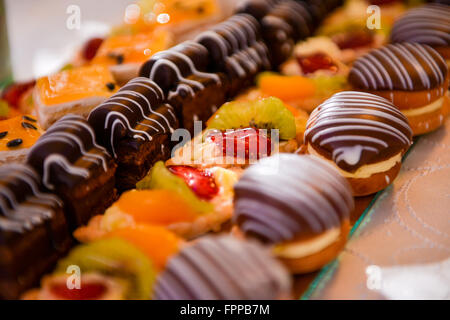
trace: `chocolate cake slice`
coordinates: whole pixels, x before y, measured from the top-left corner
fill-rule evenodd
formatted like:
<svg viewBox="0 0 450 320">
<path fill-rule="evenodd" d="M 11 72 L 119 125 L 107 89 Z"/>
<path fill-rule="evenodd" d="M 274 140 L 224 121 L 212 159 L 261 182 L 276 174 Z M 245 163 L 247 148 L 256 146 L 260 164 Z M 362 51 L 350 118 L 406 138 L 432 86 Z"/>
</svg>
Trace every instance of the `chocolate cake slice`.
<svg viewBox="0 0 450 320">
<path fill-rule="evenodd" d="M 122 191 L 134 188 L 137 182 L 145 176 L 154 163 L 160 160 L 167 160 L 171 154 L 171 134 L 178 126 L 178 121 L 173 107 L 164 102 L 164 93 L 158 85 L 147 78 L 134 78 L 124 86 L 113 96 L 97 107 L 89 114 L 88 121 L 95 131 L 97 143 L 105 147 L 112 155 L 117 163 L 116 184 L 118 190 Z"/>
<path fill-rule="evenodd" d="M 116 165 L 113 159 L 108 153 L 106 149 L 96 143 L 94 130 L 85 119 L 76 115 L 67 115 L 55 123 L 37 142 L 30 151 L 27 161 L 41 176 L 44 186 L 56 194 L 64 201 L 67 218 L 71 231 L 88 222 L 91 217 L 102 213 L 116 200 L 115 177 Z"/>
<path fill-rule="evenodd" d="M 23 164 L 7 164 L 0 167 L 0 299 L 16 299 L 26 290 L 37 284 L 41 276 L 52 269 L 57 260 L 68 251 L 71 244 L 71 238 L 62 206 L 63 202 L 55 195 L 43 192 L 40 177 L 31 167 Z"/>
<path fill-rule="evenodd" d="M 175 108 L 177 115 L 180 120 L 180 126 L 188 130 L 192 136 L 194 133 L 194 121 L 200 121 L 203 125 L 212 115 L 226 100 L 226 95 L 228 87 L 228 82 L 226 76 L 221 72 L 206 72 L 210 61 L 210 57 L 207 49 L 198 43 L 191 41 L 186 41 L 170 49 L 157 53 L 147 62 L 141 68 L 140 75 L 158 83 L 167 96 L 167 101 Z"/>
<path fill-rule="evenodd" d="M 243 89 L 253 85 L 254 79 L 257 74 L 262 71 L 269 70 L 271 67 L 268 50 L 261 37 L 261 30 L 258 21 L 253 17 L 247 14 L 237 14 L 213 28 L 198 35 L 195 41 L 204 46 L 210 54 L 211 59 L 208 69 L 211 72 L 222 72 L 227 75 L 230 85 L 227 94 L 227 100 L 231 99 Z"/>
</svg>

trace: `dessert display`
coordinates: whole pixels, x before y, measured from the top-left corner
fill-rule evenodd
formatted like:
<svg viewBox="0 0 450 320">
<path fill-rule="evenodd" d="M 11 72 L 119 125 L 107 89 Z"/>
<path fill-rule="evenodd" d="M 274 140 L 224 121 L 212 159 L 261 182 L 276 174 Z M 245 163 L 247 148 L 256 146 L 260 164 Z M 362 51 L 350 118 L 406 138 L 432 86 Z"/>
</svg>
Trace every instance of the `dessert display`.
<svg viewBox="0 0 450 320">
<path fill-rule="evenodd" d="M 401 167 L 402 156 L 406 153 L 412 143 L 412 131 L 407 119 L 394 105 L 384 98 L 372 94 L 360 92 L 345 91 L 334 95 L 313 111 L 308 121 L 305 133 L 305 144 L 307 153 L 323 159 L 335 166 L 339 171 L 349 182 L 352 188 L 354 196 L 362 196 L 375 193 L 387 187 L 395 179 Z"/>
<path fill-rule="evenodd" d="M 117 93 L 93 110 L 88 117 L 88 121 L 94 130 L 96 141 L 102 146 L 106 148 L 115 160 L 117 165 L 116 182 L 118 190 L 127 190 L 135 187 L 136 183 L 144 177 L 153 164 L 160 160 L 165 160 L 170 157 L 170 134 L 179 126 L 173 107 L 164 101 L 165 95 L 161 88 L 154 82 L 146 78 L 135 78 L 122 87 Z"/>
<path fill-rule="evenodd" d="M 60 300 L 233 299 L 296 299 L 291 281 L 322 269 L 342 252 L 356 220 L 375 194 L 390 186 L 401 169 L 403 158 L 413 142 L 412 137 L 438 129 L 443 125 L 449 109 L 449 71 L 445 60 L 448 49 L 448 6 L 435 4 L 414 8 L 396 1 L 332 0 L 249 0 L 237 1 L 211 0 L 141 0 L 128 7 L 123 22 L 104 38 L 91 38 L 80 51 L 78 58 L 56 73 L 28 82 L 12 84 L 1 93 L 0 107 L 0 299 Z M 382 10 L 381 29 L 369 29 L 366 8 L 373 3 Z M 79 268 L 80 278 L 71 284 L 73 266 Z"/>
<path fill-rule="evenodd" d="M 36 119 L 29 115 L 24 115 L 22 116 L 18 116 L 6 120 L 0 121 L 0 165 L 16 162 L 24 162 L 30 149 L 40 137 L 43 131 L 38 124 Z"/>
<path fill-rule="evenodd" d="M 180 253 L 169 260 L 166 270 L 158 276 L 154 288 L 154 299 L 159 300 L 251 300 L 258 299 L 265 300 L 286 299 L 290 297 L 291 281 L 285 269 L 261 246 L 252 242 L 246 242 L 227 236 L 207 236 L 180 251 Z"/>
<path fill-rule="evenodd" d="M 418 135 L 433 131 L 441 126 L 449 111 L 449 99 L 448 95 L 449 79 L 449 72 L 446 62 L 440 54 L 429 46 L 416 43 L 402 43 L 398 44 L 392 44 L 372 51 L 355 61 L 348 78 L 350 84 L 356 89 L 376 94 L 389 100 L 398 108 L 399 108 L 408 119 L 412 128 L 414 135 Z"/>
<path fill-rule="evenodd" d="M 87 116 L 91 110 L 111 95 L 117 90 L 117 86 L 110 71 L 105 66 L 87 66 L 63 71 L 37 80 L 33 95 L 33 99 L 37 116 L 40 125 L 45 129 L 65 115 L 71 113 L 83 116 Z"/>
<path fill-rule="evenodd" d="M 323 160 L 318 159 L 313 156 L 288 154 L 279 154 L 262 160 L 245 171 L 240 180 L 235 186 L 235 222 L 246 238 L 255 238 L 270 246 L 276 257 L 282 261 L 292 273 L 304 273 L 316 270 L 333 260 L 345 244 L 349 229 L 349 215 L 354 205 L 350 186 L 337 170 Z M 272 185 L 278 186 L 275 190 Z"/>
<path fill-rule="evenodd" d="M 432 47 L 442 55 L 446 60 L 450 60 L 450 6 L 443 4 L 436 3 L 434 4 L 429 4 L 407 11 L 402 17 L 397 20 L 392 29 L 391 36 L 391 42 L 395 43 L 410 42 L 426 44 Z"/>
<path fill-rule="evenodd" d="M 37 284 L 43 274 L 50 271 L 58 259 L 62 257 L 68 250 L 71 244 L 71 240 L 66 219 L 63 210 L 63 202 L 55 195 L 45 192 L 38 175 L 30 166 L 23 164 L 5 164 L 0 167 L 0 252 L 0 299 L 17 299 L 23 291 Z"/>
<path fill-rule="evenodd" d="M 64 210 L 71 230 L 86 223 L 93 216 L 103 212 L 116 199 L 115 178 L 116 165 L 113 159 L 104 148 L 97 144 L 95 140 L 95 132 L 86 120 L 80 116 L 74 115 L 67 115 L 58 121 L 41 136 L 29 152 L 27 158 L 27 163 L 35 169 L 41 177 L 42 182 L 46 189 L 56 193 L 64 202 Z"/>
</svg>

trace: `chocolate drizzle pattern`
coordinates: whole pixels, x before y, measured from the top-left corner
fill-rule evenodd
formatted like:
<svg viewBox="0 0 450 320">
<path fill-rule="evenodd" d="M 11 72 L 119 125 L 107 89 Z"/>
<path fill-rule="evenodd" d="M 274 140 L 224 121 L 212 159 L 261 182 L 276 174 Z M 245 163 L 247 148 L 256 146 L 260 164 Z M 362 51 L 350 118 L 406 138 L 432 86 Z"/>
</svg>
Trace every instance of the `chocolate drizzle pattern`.
<svg viewBox="0 0 450 320">
<path fill-rule="evenodd" d="M 445 61 L 435 50 L 428 46 L 415 43 L 403 43 L 401 44 L 393 44 L 377 49 L 371 51 L 355 61 L 349 75 L 349 81 L 354 87 L 365 90 L 399 90 L 406 91 L 429 90 L 443 85 L 447 77 L 448 69 Z"/>
<path fill-rule="evenodd" d="M 412 42 L 426 44 L 435 47 L 446 47 L 450 46 L 450 6 L 441 4 L 430 4 L 417 8 L 411 9 L 394 24 L 391 33 L 391 42 Z"/>
<path fill-rule="evenodd" d="M 291 286 L 291 281 L 285 269 L 262 246 L 249 241 L 245 242 L 229 236 L 209 236 L 200 239 L 193 244 L 185 248 L 176 256 L 170 260 L 165 270 L 156 281 L 154 298 L 158 300 L 235 300 L 242 300 L 257 299 L 270 300 L 289 297 Z"/>
<path fill-rule="evenodd" d="M 386 160 L 400 153 L 406 152 L 412 142 L 412 132 L 407 119 L 392 103 L 381 97 L 368 93 L 348 91 L 335 94 L 312 112 L 308 121 L 304 137 L 305 143 L 321 155 L 335 162 L 337 166 L 346 171 L 352 172 L 364 165 Z"/>
<path fill-rule="evenodd" d="M 206 47 L 212 56 L 213 62 L 219 66 L 220 71 L 224 71 L 225 66 L 230 66 L 231 70 L 240 78 L 244 78 L 251 73 L 255 73 L 260 70 L 270 68 L 270 64 L 268 50 L 264 43 L 260 39 L 260 35 L 259 24 L 255 18 L 247 14 L 238 14 L 208 31 L 202 33 L 194 40 Z"/>
<path fill-rule="evenodd" d="M 108 169 L 108 162 L 110 158 L 106 150 L 101 146 L 96 143 L 94 130 L 85 119 L 77 115 L 70 114 L 65 116 L 52 125 L 44 135 L 43 134 L 30 151 L 27 162 L 33 166 L 38 172 L 42 174 L 43 183 L 47 188 L 51 190 L 55 189 L 54 182 L 60 180 L 61 177 L 52 173 L 52 169 L 56 167 L 63 170 L 68 176 L 77 179 L 88 179 L 91 174 L 90 166 L 94 165 L 99 166 L 106 172 Z"/>
<path fill-rule="evenodd" d="M 253 236 L 272 244 L 289 241 L 300 235 L 308 236 L 320 234 L 333 228 L 340 228 L 342 221 L 347 219 L 354 205 L 351 189 L 346 181 L 333 166 L 314 156 L 303 156 L 292 154 L 279 154 L 260 161 L 246 170 L 239 181 L 235 186 L 235 221 L 246 235 Z"/>
<path fill-rule="evenodd" d="M 22 233 L 28 230 L 32 230 L 34 226 L 39 225 L 52 218 L 55 210 L 63 205 L 61 201 L 56 195 L 45 193 L 40 189 L 40 178 L 36 172 L 29 166 L 22 164 L 7 164 L 0 167 L 0 231 L 6 231 Z"/>
<path fill-rule="evenodd" d="M 120 89 L 117 93 L 90 112 L 88 119 L 89 122 L 95 130 L 99 144 L 103 145 L 112 153 L 114 157 L 117 157 L 116 148 L 119 141 L 125 137 L 145 141 L 152 141 L 154 135 L 173 132 L 173 127 L 177 120 L 172 106 L 164 103 L 164 93 L 160 87 L 148 78 L 139 77 L 132 80 Z"/>
</svg>

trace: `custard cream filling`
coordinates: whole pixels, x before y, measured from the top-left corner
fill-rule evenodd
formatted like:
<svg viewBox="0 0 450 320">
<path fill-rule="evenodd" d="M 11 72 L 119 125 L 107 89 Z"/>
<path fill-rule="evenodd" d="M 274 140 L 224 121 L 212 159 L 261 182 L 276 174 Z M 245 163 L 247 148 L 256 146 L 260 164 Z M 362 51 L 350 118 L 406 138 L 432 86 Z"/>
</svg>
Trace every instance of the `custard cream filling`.
<svg viewBox="0 0 450 320">
<path fill-rule="evenodd" d="M 411 109 L 405 110 L 401 110 L 404 115 L 408 117 L 416 116 L 428 113 L 430 113 L 439 109 L 443 106 L 444 101 L 444 97 L 442 97 L 437 100 L 425 106 L 418 108 Z"/>
<path fill-rule="evenodd" d="M 327 231 L 323 234 L 312 239 L 296 243 L 282 244 L 274 246 L 273 251 L 275 255 L 281 258 L 292 259 L 302 258 L 319 252 L 338 240 L 341 233 L 341 228 L 337 227 Z"/>
<path fill-rule="evenodd" d="M 401 152 L 394 156 L 389 159 L 377 163 L 364 165 L 359 168 L 353 173 L 345 171 L 340 168 L 332 161 L 326 158 L 321 155 L 316 151 L 314 149 L 309 143 L 308 145 L 308 153 L 315 156 L 319 157 L 324 160 L 335 166 L 339 171 L 341 175 L 347 178 L 369 178 L 373 175 L 379 173 L 388 171 L 394 167 L 397 163 L 401 162 L 402 158 Z"/>
</svg>

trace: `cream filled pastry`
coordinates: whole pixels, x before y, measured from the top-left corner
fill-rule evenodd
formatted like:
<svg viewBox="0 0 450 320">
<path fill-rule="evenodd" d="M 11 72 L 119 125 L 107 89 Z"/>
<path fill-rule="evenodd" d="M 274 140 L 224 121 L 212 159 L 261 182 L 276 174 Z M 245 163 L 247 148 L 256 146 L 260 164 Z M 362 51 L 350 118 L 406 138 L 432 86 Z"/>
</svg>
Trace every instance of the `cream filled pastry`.
<svg viewBox="0 0 450 320">
<path fill-rule="evenodd" d="M 415 136 L 430 132 L 440 127 L 448 113 L 449 100 L 448 96 L 449 74 L 446 62 L 438 52 L 429 46 L 416 43 L 400 43 L 386 46 L 372 51 L 355 61 L 348 78 L 349 82 L 354 88 L 381 96 L 389 100 L 407 116 Z"/>
<path fill-rule="evenodd" d="M 430 45 L 432 47 L 440 53 L 445 59 L 450 60 L 450 6 L 443 4 L 434 3 L 436 4 L 429 4 L 416 8 L 410 10 L 395 23 L 391 32 L 391 42 L 412 42 Z"/>
<path fill-rule="evenodd" d="M 273 258 L 266 249 L 257 243 L 241 241 L 230 236 L 209 236 L 196 241 L 193 245 L 187 246 L 176 256 L 169 260 L 166 270 L 157 278 L 154 290 L 154 299 L 159 300 L 251 300 L 258 299 L 265 300 L 286 299 L 290 297 L 291 280 L 283 266 Z"/>
<path fill-rule="evenodd" d="M 246 238 L 255 238 L 271 246 L 274 253 L 293 273 L 304 273 L 317 270 L 333 259 L 344 246 L 349 230 L 349 215 L 354 205 L 350 186 L 334 167 L 317 157 L 306 155 L 280 154 L 262 160 L 245 171 L 240 180 L 235 186 L 235 204 L 234 221 Z"/>
<path fill-rule="evenodd" d="M 305 133 L 306 152 L 315 155 L 333 164 L 350 183 L 355 196 L 362 196 L 377 192 L 388 186 L 395 178 L 400 170 L 402 156 L 408 149 L 412 142 L 412 132 L 407 119 L 395 106 L 385 99 L 369 93 L 347 91 L 336 94 L 314 110 L 309 119 Z"/>
</svg>

